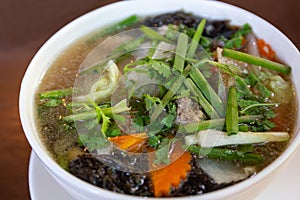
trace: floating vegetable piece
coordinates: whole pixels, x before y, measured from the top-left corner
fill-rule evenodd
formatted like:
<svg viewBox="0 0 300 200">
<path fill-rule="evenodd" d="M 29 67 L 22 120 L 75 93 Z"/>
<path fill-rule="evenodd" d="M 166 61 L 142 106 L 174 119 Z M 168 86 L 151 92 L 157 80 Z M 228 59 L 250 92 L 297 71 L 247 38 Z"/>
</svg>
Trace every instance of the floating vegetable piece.
<svg viewBox="0 0 300 200">
<path fill-rule="evenodd" d="M 159 59 L 172 58 L 174 55 L 175 46 L 173 44 L 167 43 L 163 41 L 161 41 L 157 46 L 155 50 L 153 56 L 152 54 L 152 59 Z"/>
<path fill-rule="evenodd" d="M 119 148 L 122 150 L 123 150 L 131 152 L 138 152 L 142 146 L 146 141 L 147 137 L 146 133 L 138 133 L 140 134 L 135 134 L 125 135 L 113 137 L 108 138 L 108 140 L 114 144 Z"/>
<path fill-rule="evenodd" d="M 281 103 L 287 103 L 291 101 L 293 94 L 293 89 L 290 83 L 284 80 L 281 76 L 276 75 L 271 77 L 268 80 L 267 87 L 271 89 L 274 95 L 271 98 L 273 101 Z"/>
<path fill-rule="evenodd" d="M 112 94 L 118 83 L 120 77 L 120 73 L 117 65 L 111 60 L 109 60 L 106 66 L 102 76 L 100 76 L 99 80 L 92 86 L 89 94 L 82 96 L 78 96 L 75 100 L 82 101 L 87 101 L 92 100 L 96 102 L 109 98 Z"/>
<path fill-rule="evenodd" d="M 256 171 L 255 167 L 245 167 L 239 166 L 234 163 L 231 161 L 220 160 L 210 159 L 200 159 L 199 161 L 199 165 L 200 165 L 202 170 L 217 183 L 219 184 L 236 182 L 245 179 L 251 175 L 252 174 L 256 172 Z"/>
<path fill-rule="evenodd" d="M 207 148 L 221 146 L 229 145 L 246 144 L 251 144 L 269 142 L 280 142 L 287 141 L 290 139 L 290 135 L 286 132 L 239 132 L 235 135 L 228 136 L 226 132 L 221 131 L 217 130 L 207 129 L 209 130 L 200 131 L 195 135 L 190 135 L 185 137 L 185 141 L 187 145 L 198 144 L 202 147 Z"/>
<path fill-rule="evenodd" d="M 155 197 L 166 196 L 170 194 L 172 188 L 178 188 L 183 180 L 187 179 L 187 175 L 191 168 L 190 162 L 192 158 L 190 153 L 184 151 L 181 147 L 180 143 L 174 143 L 174 147 L 170 153 L 170 162 L 167 166 L 155 165 L 154 160 L 153 154 L 149 154 L 150 169 L 155 171 L 151 171 L 151 178 Z"/>
</svg>

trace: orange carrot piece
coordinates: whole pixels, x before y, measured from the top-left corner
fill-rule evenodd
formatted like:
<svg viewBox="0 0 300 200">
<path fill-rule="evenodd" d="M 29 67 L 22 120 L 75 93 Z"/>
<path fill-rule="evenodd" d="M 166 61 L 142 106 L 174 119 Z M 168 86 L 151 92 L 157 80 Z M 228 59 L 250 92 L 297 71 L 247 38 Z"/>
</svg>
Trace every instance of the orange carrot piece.
<svg viewBox="0 0 300 200">
<path fill-rule="evenodd" d="M 257 42 L 258 48 L 261 55 L 261 56 L 273 61 L 276 59 L 276 54 L 274 50 L 272 49 L 270 45 L 266 43 L 263 39 L 258 39 Z"/>
<path fill-rule="evenodd" d="M 113 143 L 119 148 L 122 150 L 125 150 L 131 152 L 138 152 L 139 150 L 143 145 L 146 141 L 147 137 L 146 133 L 138 133 L 140 134 L 135 134 L 125 135 L 113 137 L 108 138 L 109 141 Z"/>
<path fill-rule="evenodd" d="M 156 197 L 165 196 L 169 195 L 172 188 L 178 188 L 182 181 L 186 179 L 188 174 L 191 169 L 190 160 L 191 162 L 192 157 L 190 153 L 184 151 L 181 147 L 180 143 L 175 143 L 175 145 L 172 152 L 170 152 L 170 162 L 167 166 L 158 165 L 158 166 L 154 164 L 154 158 L 155 158 L 153 154 L 149 154 L 149 160 L 150 166 L 151 172 L 151 178 L 153 186 L 154 196 Z"/>
</svg>

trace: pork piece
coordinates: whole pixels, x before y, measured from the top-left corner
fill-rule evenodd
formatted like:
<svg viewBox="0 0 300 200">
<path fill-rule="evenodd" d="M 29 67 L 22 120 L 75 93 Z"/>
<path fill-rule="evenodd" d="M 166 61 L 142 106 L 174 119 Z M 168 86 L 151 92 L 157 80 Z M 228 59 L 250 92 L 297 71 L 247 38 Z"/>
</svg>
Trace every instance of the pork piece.
<svg viewBox="0 0 300 200">
<path fill-rule="evenodd" d="M 247 72 L 248 66 L 248 64 L 244 62 L 239 61 L 229 58 L 225 57 L 222 55 L 223 51 L 221 48 L 217 48 L 217 58 L 219 63 L 227 65 L 231 65 L 239 69 L 241 73 L 242 72 Z M 235 85 L 235 78 L 231 75 L 221 70 L 220 69 L 220 73 L 222 82 L 226 88 L 230 88 L 228 87 Z"/>
<path fill-rule="evenodd" d="M 182 125 L 189 123 L 201 121 L 204 117 L 204 113 L 201 110 L 201 108 L 197 102 L 189 98 L 185 97 L 184 98 L 178 99 L 177 102 L 177 117 L 175 121 L 175 123 Z"/>
</svg>

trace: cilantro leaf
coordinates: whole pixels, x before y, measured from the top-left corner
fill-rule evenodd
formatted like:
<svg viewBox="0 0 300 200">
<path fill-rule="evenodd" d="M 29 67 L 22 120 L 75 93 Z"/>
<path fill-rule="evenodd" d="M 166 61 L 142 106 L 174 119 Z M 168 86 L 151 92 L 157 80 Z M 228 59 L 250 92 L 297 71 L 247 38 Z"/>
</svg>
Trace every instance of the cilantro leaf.
<svg viewBox="0 0 300 200">
<path fill-rule="evenodd" d="M 151 96 L 148 94 L 144 94 L 143 96 L 144 98 L 146 110 L 149 111 L 153 109 L 153 107 L 154 107 L 158 104 L 162 103 L 161 99 L 157 97 Z"/>
<path fill-rule="evenodd" d="M 80 144 L 88 148 L 89 151 L 93 151 L 100 148 L 103 148 L 109 145 L 109 142 L 104 138 L 103 138 L 102 134 L 101 134 L 95 130 L 89 133 L 85 134 L 79 134 L 79 144 Z"/>
<path fill-rule="evenodd" d="M 169 154 L 171 142 L 169 139 L 164 138 L 161 143 L 160 143 L 156 152 L 156 154 L 155 152 L 156 157 L 154 161 L 154 163 L 158 165 L 159 164 L 163 163 L 168 164 L 170 161 Z"/>
<path fill-rule="evenodd" d="M 107 129 L 106 134 L 106 136 L 110 137 L 114 137 L 119 136 L 121 135 L 121 131 L 117 125 L 118 124 L 112 124 L 114 125 L 110 125 Z"/>
<path fill-rule="evenodd" d="M 246 24 L 242 27 L 243 28 L 234 33 L 231 39 L 226 41 L 225 43 L 225 47 L 228 48 L 232 49 L 237 48 L 241 48 L 241 47 L 243 43 L 244 36 L 247 35 L 247 34 L 252 32 L 251 26 L 248 24 Z"/>
<path fill-rule="evenodd" d="M 150 59 L 149 62 L 149 67 L 153 68 L 155 70 L 161 75 L 165 78 L 169 78 L 172 73 L 170 66 L 165 62 L 152 59 Z"/>
</svg>

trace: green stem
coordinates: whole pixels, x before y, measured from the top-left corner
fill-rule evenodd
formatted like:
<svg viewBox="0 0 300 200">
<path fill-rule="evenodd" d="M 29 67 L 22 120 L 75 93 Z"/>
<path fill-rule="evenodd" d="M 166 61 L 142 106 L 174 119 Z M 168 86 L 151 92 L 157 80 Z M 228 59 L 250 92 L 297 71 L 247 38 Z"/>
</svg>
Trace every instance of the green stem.
<svg viewBox="0 0 300 200">
<path fill-rule="evenodd" d="M 261 163 L 263 159 L 261 155 L 260 154 L 248 153 L 242 152 L 235 150 L 219 148 L 203 148 L 199 146 L 196 146 L 192 145 L 194 146 L 189 146 L 188 149 L 191 152 L 199 155 L 200 156 L 208 156 L 209 158 L 220 159 L 228 160 L 233 161 L 240 161 L 244 163 L 251 164 L 257 164 Z"/>
<path fill-rule="evenodd" d="M 224 128 L 225 122 L 225 118 L 221 118 L 217 119 L 207 120 L 204 121 L 196 122 L 179 126 L 178 128 L 178 132 L 187 134 L 192 133 L 199 131 L 210 129 L 214 129 L 221 130 Z M 242 116 L 238 118 L 238 122 L 240 123 L 244 123 L 258 120 L 263 118 L 263 116 L 259 115 L 252 115 L 248 116 Z"/>
<path fill-rule="evenodd" d="M 206 21 L 206 19 L 202 19 L 198 26 L 196 31 L 193 37 L 193 40 L 191 42 L 187 55 L 188 58 L 193 58 L 197 49 L 199 43 L 203 32 L 205 27 Z"/>
<path fill-rule="evenodd" d="M 229 135 L 233 135 L 237 134 L 239 129 L 238 126 L 238 109 L 237 98 L 237 94 L 235 86 L 232 86 L 229 88 L 228 97 L 226 111 L 226 124 L 227 134 Z"/>
<path fill-rule="evenodd" d="M 255 107 L 266 106 L 276 106 L 280 104 L 278 103 L 260 103 L 256 104 L 253 104 L 247 107 L 240 111 L 241 114 L 243 114 L 248 110 Z"/>
<path fill-rule="evenodd" d="M 184 83 L 185 83 L 186 87 L 197 97 L 198 102 L 202 107 L 206 113 L 210 118 L 218 118 L 220 117 L 213 107 L 207 100 L 203 95 L 201 92 L 190 78 L 187 78 Z"/>
<path fill-rule="evenodd" d="M 220 98 L 215 91 L 211 86 L 199 69 L 195 69 L 190 74 L 190 76 L 194 82 L 203 94 L 205 97 L 215 109 L 219 114 L 220 116 L 224 117 L 225 115 L 225 108 Z M 202 67 L 203 63 L 202 61 L 195 65 L 194 64 L 195 68 L 197 68 L 200 64 Z"/>
<path fill-rule="evenodd" d="M 281 73 L 288 74 L 290 73 L 292 67 L 275 62 L 262 58 L 258 57 L 245 53 L 229 49 L 224 48 L 223 50 L 223 54 L 226 58 L 227 57 L 241 61 L 251 64 L 259 66 L 273 70 Z"/>
<path fill-rule="evenodd" d="M 68 88 L 66 89 L 55 90 L 44 92 L 39 94 L 40 99 L 57 99 L 72 95 L 73 91 L 73 88 Z"/>
<path fill-rule="evenodd" d="M 178 39 L 177 43 L 175 56 L 174 63 L 174 69 L 182 73 L 184 68 L 185 59 L 187 51 L 188 43 L 188 36 L 186 34 L 182 33 L 180 33 Z"/>
<path fill-rule="evenodd" d="M 123 30 L 139 22 L 139 19 L 137 15 L 132 15 L 117 23 L 102 30 L 94 35 L 89 40 L 88 38 L 87 42 L 89 45 L 92 44 L 98 40 L 99 38 L 104 37 L 111 34 L 115 33 L 121 30 Z"/>
<path fill-rule="evenodd" d="M 146 26 L 142 25 L 141 28 L 141 29 L 147 37 L 148 37 L 153 40 L 163 41 L 168 43 L 172 43 L 172 41 L 165 37 L 159 34 L 159 33 L 152 29 Z"/>
</svg>

